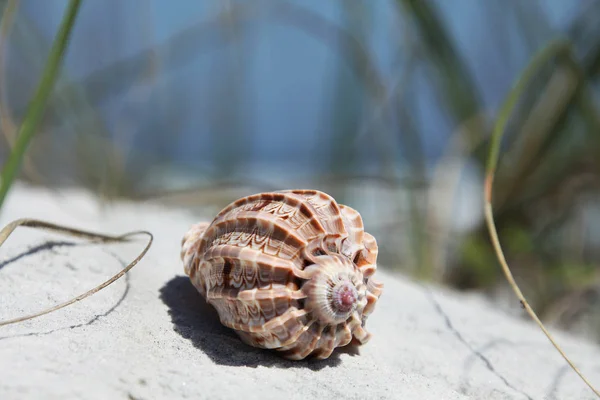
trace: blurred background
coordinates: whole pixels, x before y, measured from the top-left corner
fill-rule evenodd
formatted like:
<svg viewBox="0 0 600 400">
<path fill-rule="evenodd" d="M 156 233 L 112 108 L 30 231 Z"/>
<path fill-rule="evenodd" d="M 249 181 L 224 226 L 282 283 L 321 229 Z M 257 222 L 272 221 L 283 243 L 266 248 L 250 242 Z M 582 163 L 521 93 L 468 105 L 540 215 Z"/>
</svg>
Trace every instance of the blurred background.
<svg viewBox="0 0 600 400">
<path fill-rule="evenodd" d="M 535 53 L 556 39 L 567 39 L 572 50 L 554 58 L 535 76 L 510 118 L 496 179 L 494 206 L 499 235 L 511 267 L 529 301 L 544 321 L 600 341 L 600 283 L 597 265 L 600 260 L 600 116 L 597 104 L 600 62 L 600 0 L 483 0 L 375 0 L 245 0 L 164 1 L 156 0 L 85 0 L 78 15 L 61 74 L 42 122 L 26 154 L 19 179 L 57 191 L 79 186 L 96 193 L 103 205 L 118 199 L 157 201 L 211 215 L 239 197 L 263 191 L 291 188 L 316 188 L 361 211 L 366 227 L 380 243 L 380 266 L 417 279 L 484 294 L 514 314 L 521 313 L 496 261 L 483 218 L 482 184 L 490 135 L 501 103 Z M 67 0 L 2 1 L 0 77 L 0 162 L 8 156 L 19 124 L 33 94 L 66 5 Z"/>
</svg>

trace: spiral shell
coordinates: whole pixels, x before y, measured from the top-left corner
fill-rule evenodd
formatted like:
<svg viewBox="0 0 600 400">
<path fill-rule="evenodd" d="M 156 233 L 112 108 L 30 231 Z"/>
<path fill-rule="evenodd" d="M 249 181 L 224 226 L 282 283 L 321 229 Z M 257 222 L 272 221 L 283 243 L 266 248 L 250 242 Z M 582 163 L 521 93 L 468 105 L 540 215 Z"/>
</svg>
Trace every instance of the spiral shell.
<svg viewBox="0 0 600 400">
<path fill-rule="evenodd" d="M 183 237 L 181 255 L 185 272 L 202 296 L 217 310 L 222 324 L 234 330 L 245 343 L 256 347 L 277 350 L 286 358 L 298 360 L 310 356 L 321 359 L 328 358 L 335 348 L 348 345 L 354 337 L 356 344 L 365 344 L 371 336 L 365 329 L 365 324 L 382 292 L 383 285 L 371 279 L 376 270 L 377 246 L 375 238 L 364 231 L 361 215 L 350 207 L 338 204 L 327 194 L 313 190 L 290 190 L 252 195 L 235 201 L 220 212 L 211 223 L 202 222 L 193 226 Z"/>
</svg>

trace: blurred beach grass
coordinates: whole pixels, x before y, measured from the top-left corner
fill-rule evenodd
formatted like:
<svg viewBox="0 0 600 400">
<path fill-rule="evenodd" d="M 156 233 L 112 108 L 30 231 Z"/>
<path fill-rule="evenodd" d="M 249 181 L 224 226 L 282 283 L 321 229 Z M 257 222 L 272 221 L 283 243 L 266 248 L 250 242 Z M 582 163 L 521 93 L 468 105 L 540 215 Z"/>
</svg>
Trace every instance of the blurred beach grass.
<svg viewBox="0 0 600 400">
<path fill-rule="evenodd" d="M 433 1 L 401 0 L 389 1 L 391 32 L 396 32 L 385 68 L 371 34 L 382 17 L 366 2 L 333 2 L 339 13 L 339 23 L 325 17 L 319 10 L 294 1 L 223 2 L 196 24 L 176 29 L 165 41 L 119 59 L 83 77 L 73 77 L 68 67 L 62 70 L 48 98 L 32 89 L 56 59 L 48 56 L 55 38 L 45 35 L 28 13 L 18 11 L 18 1 L 2 1 L 2 58 L 0 64 L 0 113 L 3 136 L 0 157 L 4 165 L 2 187 L 9 190 L 8 170 L 20 164 L 19 180 L 58 191 L 73 186 L 89 189 L 108 205 L 115 199 L 152 200 L 205 213 L 216 212 L 230 202 L 249 193 L 293 187 L 312 187 L 331 193 L 338 201 L 356 207 L 363 215 L 367 229 L 375 235 L 381 247 L 380 264 L 416 278 L 484 293 L 502 304 L 508 296 L 508 288 L 502 276 L 483 219 L 481 190 L 489 141 L 500 103 L 489 106 L 457 38 L 447 26 L 448 9 Z M 565 49 L 535 76 L 510 118 L 496 175 L 494 204 L 496 225 L 514 274 L 542 319 L 597 339 L 600 326 L 598 264 L 600 257 L 600 206 L 598 194 L 600 166 L 600 122 L 597 105 L 600 56 L 600 2 L 581 2 L 565 30 L 553 29 L 540 2 L 492 1 L 484 7 L 487 11 L 513 14 L 518 38 L 529 55 L 520 58 L 511 49 L 507 30 L 488 37 L 489 45 L 497 47 L 498 57 L 522 69 L 537 50 L 560 38 Z M 258 22 L 288 26 L 322 43 L 335 60 L 323 91 L 328 107 L 318 114 L 318 136 L 309 155 L 289 165 L 267 145 L 251 120 L 252 89 L 243 73 L 257 56 L 245 36 Z M 197 55 L 219 53 L 226 68 L 214 67 L 204 95 L 210 107 L 202 111 L 164 89 L 155 100 L 151 91 L 169 85 L 164 77 L 192 62 Z M 200 143 L 185 143 L 184 133 L 196 113 L 203 115 L 206 133 Z M 208 146 L 212 158 L 195 164 L 177 154 L 179 147 Z M 451 129 L 435 136 L 419 123 L 424 115 L 438 115 Z M 135 105 L 110 119 L 109 99 L 127 95 Z M 140 8 L 138 17 L 149 36 L 159 16 Z M 142 119 L 139 108 L 159 106 L 160 127 Z M 48 104 L 38 126 L 26 104 Z M 28 147 L 18 144 L 25 128 L 33 136 Z M 427 92 L 434 100 L 425 111 L 419 98 Z M 431 140 L 443 140 L 440 152 L 431 151 Z M 511 89 L 497 81 L 500 99 Z M 272 136 L 285 143 L 286 132 L 270 132 Z M 72 34 L 85 33 L 81 18 Z M 88 54 L 68 53 L 71 58 L 85 58 Z M 298 165 L 312 166 L 305 174 Z"/>
</svg>

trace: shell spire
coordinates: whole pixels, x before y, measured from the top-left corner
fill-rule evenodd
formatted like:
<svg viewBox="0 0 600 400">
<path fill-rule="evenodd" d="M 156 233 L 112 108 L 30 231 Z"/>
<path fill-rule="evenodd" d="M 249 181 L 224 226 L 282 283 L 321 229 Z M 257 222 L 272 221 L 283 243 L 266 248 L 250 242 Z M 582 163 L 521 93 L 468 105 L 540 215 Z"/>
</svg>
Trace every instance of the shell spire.
<svg viewBox="0 0 600 400">
<path fill-rule="evenodd" d="M 222 324 L 236 331 L 243 341 L 252 346 L 280 351 L 283 356 L 290 359 L 302 359 L 309 356 L 323 359 L 329 357 L 335 348 L 347 345 L 354 338 L 361 345 L 371 338 L 364 326 L 382 292 L 383 286 L 372 278 L 376 271 L 377 247 L 375 238 L 364 231 L 362 219 L 359 213 L 350 207 L 338 204 L 327 194 L 313 190 L 292 190 L 256 194 L 235 201 L 221 211 L 211 223 L 204 222 L 193 225 L 183 238 L 181 254 L 185 272 L 202 296 L 217 310 Z"/>
</svg>

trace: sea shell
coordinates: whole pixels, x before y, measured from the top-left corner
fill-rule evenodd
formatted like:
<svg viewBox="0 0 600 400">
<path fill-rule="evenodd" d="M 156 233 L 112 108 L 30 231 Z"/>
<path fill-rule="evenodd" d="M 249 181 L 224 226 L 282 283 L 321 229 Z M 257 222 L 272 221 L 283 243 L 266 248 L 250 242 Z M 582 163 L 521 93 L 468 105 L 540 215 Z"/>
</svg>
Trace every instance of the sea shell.
<svg viewBox="0 0 600 400">
<path fill-rule="evenodd" d="M 181 256 L 185 271 L 198 291 L 217 311 L 222 324 L 234 330 L 244 342 L 255 347 L 279 350 L 285 358 L 299 360 L 310 355 L 319 359 L 328 358 L 335 348 L 349 344 L 354 337 L 356 344 L 365 344 L 371 337 L 365 329 L 365 324 L 384 288 L 372 278 L 376 270 L 377 246 L 375 238 L 364 231 L 361 215 L 350 207 L 338 204 L 327 194 L 314 190 L 287 190 L 253 195 L 237 200 L 221 211 L 211 223 L 204 222 L 194 225 L 183 237 Z"/>
</svg>

